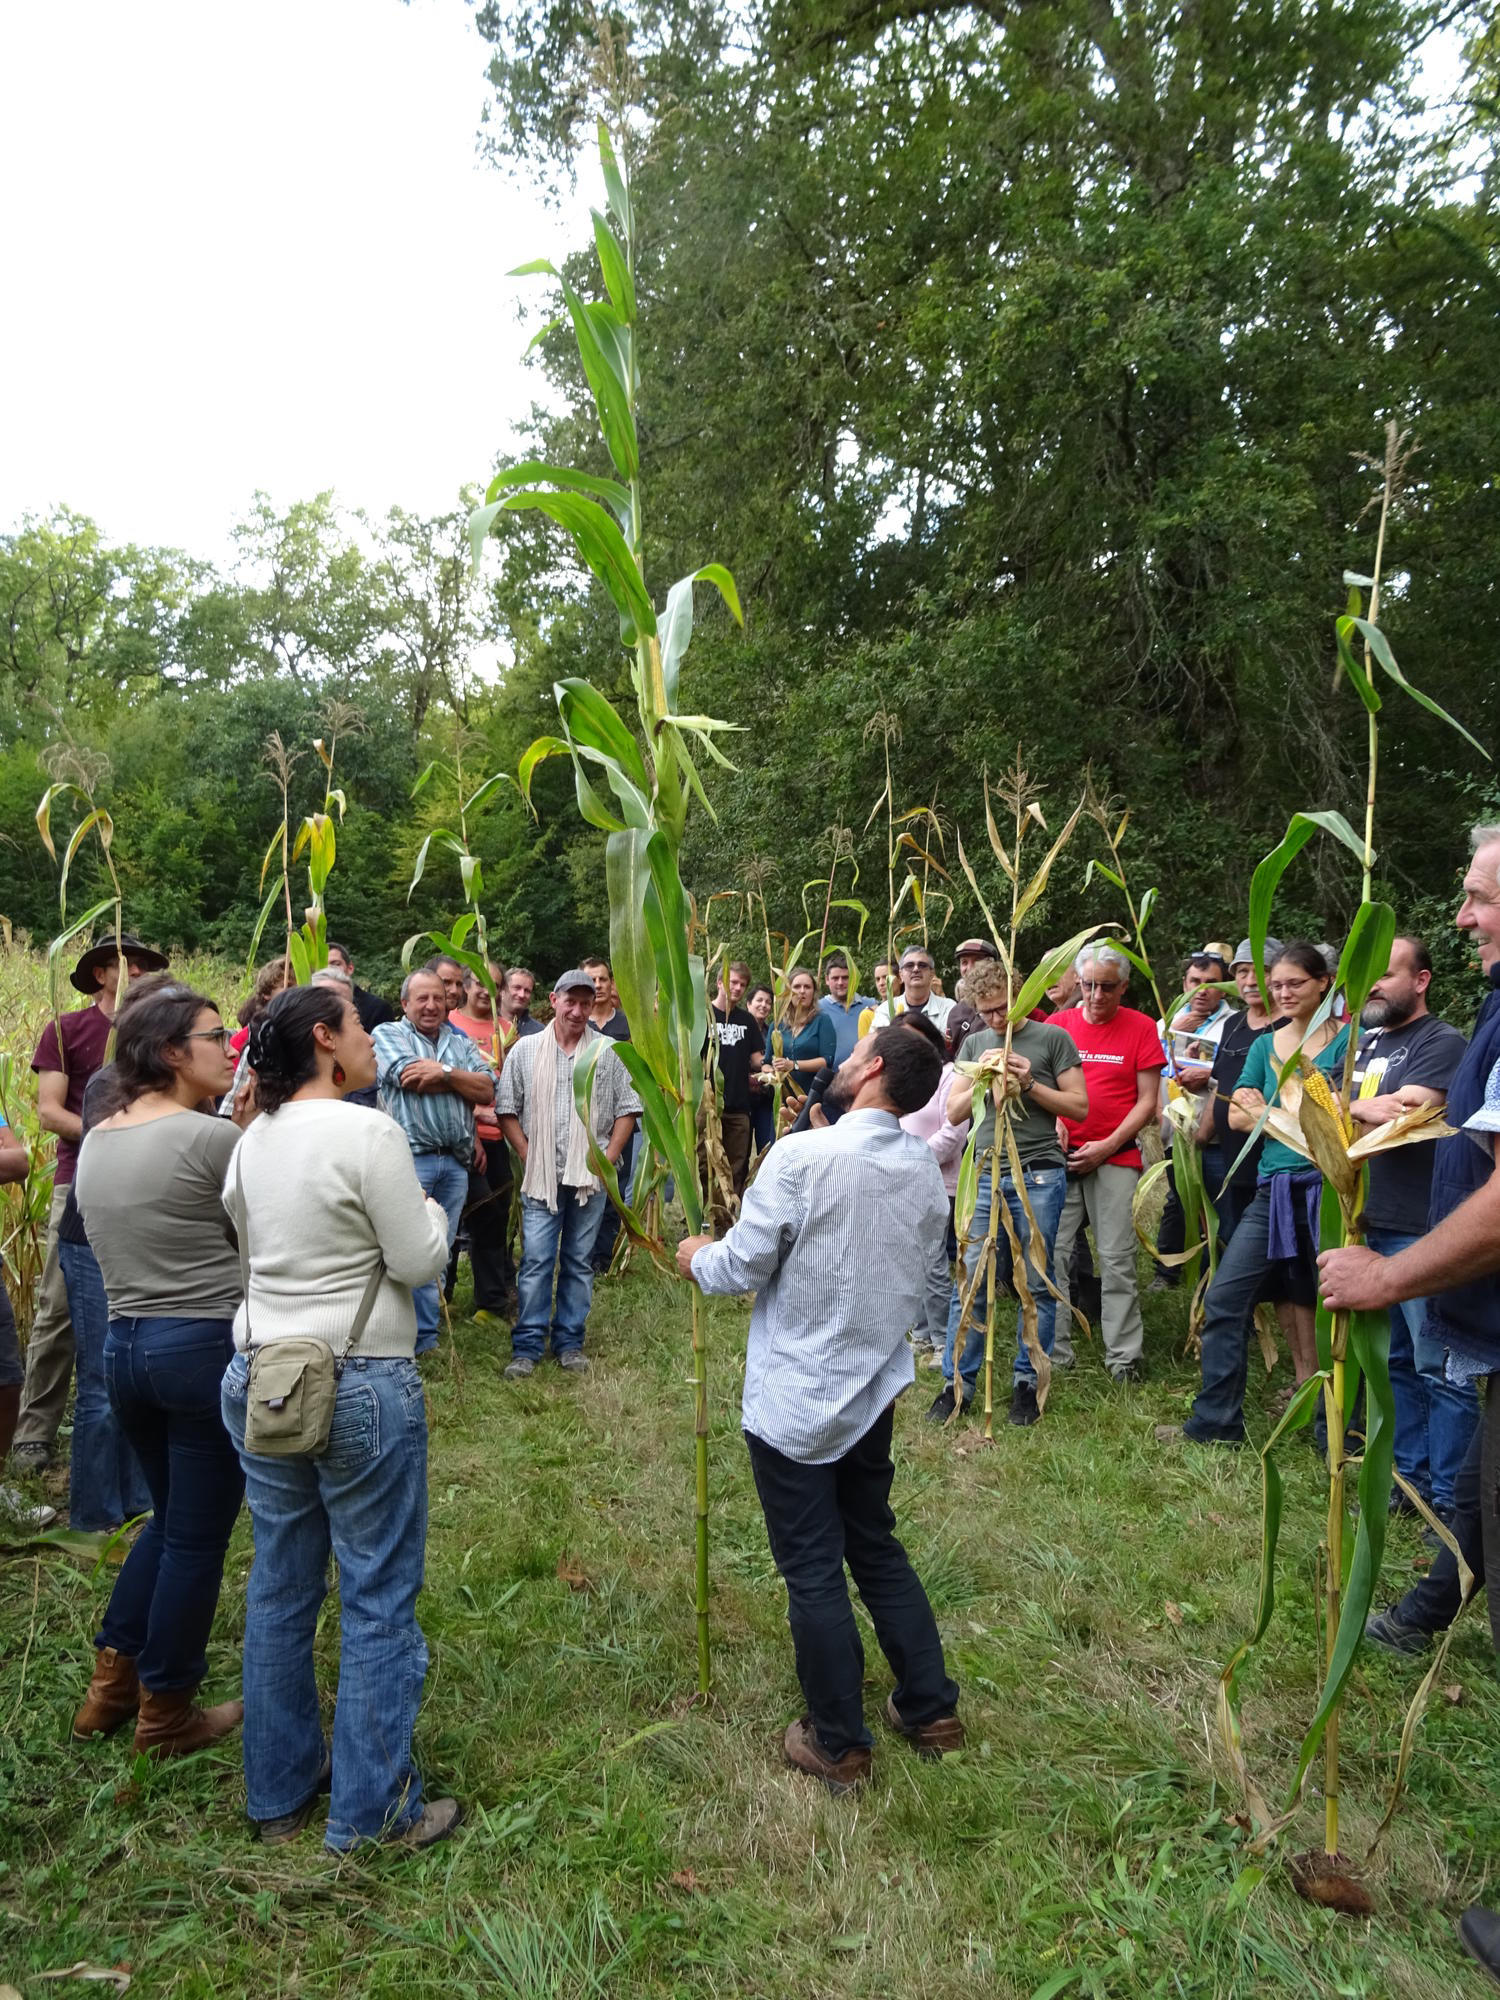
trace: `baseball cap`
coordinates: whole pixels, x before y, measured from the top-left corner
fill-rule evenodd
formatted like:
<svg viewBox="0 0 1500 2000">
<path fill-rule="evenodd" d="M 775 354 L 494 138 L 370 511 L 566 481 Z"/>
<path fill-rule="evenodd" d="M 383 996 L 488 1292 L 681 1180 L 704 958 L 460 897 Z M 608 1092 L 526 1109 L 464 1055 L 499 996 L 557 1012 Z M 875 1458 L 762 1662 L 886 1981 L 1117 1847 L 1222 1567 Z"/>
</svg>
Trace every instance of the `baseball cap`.
<svg viewBox="0 0 1500 2000">
<path fill-rule="evenodd" d="M 1250 964 L 1254 963 L 1251 939 L 1246 938 L 1242 941 L 1230 963 L 1232 968 L 1241 964 Z M 1281 941 L 1268 936 L 1265 941 L 1263 962 L 1268 967 L 1280 954 L 1283 948 Z"/>
<path fill-rule="evenodd" d="M 575 969 L 564 972 L 552 984 L 551 991 L 556 994 L 574 990 L 585 990 L 592 996 L 595 992 L 594 980 L 582 970 Z"/>
</svg>

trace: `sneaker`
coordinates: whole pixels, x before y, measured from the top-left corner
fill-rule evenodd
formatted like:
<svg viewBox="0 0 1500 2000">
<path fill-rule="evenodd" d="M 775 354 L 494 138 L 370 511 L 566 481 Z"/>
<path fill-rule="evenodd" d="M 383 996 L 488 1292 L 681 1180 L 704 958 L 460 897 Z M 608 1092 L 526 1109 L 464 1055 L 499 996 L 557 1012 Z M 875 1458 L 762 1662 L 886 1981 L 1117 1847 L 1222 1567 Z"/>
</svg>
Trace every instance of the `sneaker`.
<svg viewBox="0 0 1500 2000">
<path fill-rule="evenodd" d="M 1136 1386 L 1142 1383 L 1145 1378 L 1144 1365 L 1139 1359 L 1119 1367 L 1110 1369 L 1109 1373 L 1114 1384 L 1121 1387 Z"/>
<path fill-rule="evenodd" d="M 892 1694 L 887 1700 L 885 1713 L 890 1726 L 903 1736 L 925 1760 L 938 1760 L 947 1752 L 962 1750 L 965 1742 L 964 1726 L 955 1713 L 950 1713 L 919 1725 L 909 1724 L 900 1716 Z"/>
<path fill-rule="evenodd" d="M 488 1327 L 496 1327 L 503 1328 L 506 1323 L 499 1313 L 485 1308 L 480 1308 L 473 1311 L 470 1317 L 473 1323 Z"/>
<path fill-rule="evenodd" d="M 1177 1288 L 1179 1280 L 1176 1276 L 1163 1272 L 1159 1272 L 1153 1278 L 1147 1287 L 1148 1293 L 1164 1293 Z"/>
<path fill-rule="evenodd" d="M 48 1470 L 53 1465 L 53 1453 L 48 1445 L 38 1442 L 13 1444 L 10 1455 L 18 1470 L 29 1473 L 37 1473 Z"/>
<path fill-rule="evenodd" d="M 1393 1486 L 1388 1505 L 1388 1512 L 1391 1517 L 1404 1516 L 1416 1518 L 1420 1516 L 1420 1510 L 1413 1500 L 1398 1488 Z"/>
<path fill-rule="evenodd" d="M 503 1371 L 503 1379 L 515 1381 L 529 1377 L 534 1372 L 535 1362 L 530 1357 L 519 1356 L 512 1359 Z"/>
<path fill-rule="evenodd" d="M 1500 1982 L 1500 1916 L 1476 1903 L 1465 1910 L 1458 1924 L 1459 1937 L 1470 1956 Z"/>
<path fill-rule="evenodd" d="M 1400 1617 L 1399 1605 L 1393 1605 L 1384 1611 L 1373 1615 L 1366 1621 L 1364 1632 L 1365 1639 L 1388 1652 L 1408 1656 L 1417 1655 L 1425 1651 L 1433 1636 L 1431 1632 Z"/>
<path fill-rule="evenodd" d="M 16 1526 L 40 1531 L 50 1526 L 58 1519 L 58 1509 L 43 1503 L 31 1503 L 13 1486 L 0 1486 L 0 1516 Z"/>
<path fill-rule="evenodd" d="M 588 1358 L 580 1348 L 568 1348 L 556 1356 L 557 1365 L 565 1371 L 581 1373 L 588 1371 L 590 1364 Z"/>
<path fill-rule="evenodd" d="M 946 1384 L 926 1413 L 926 1421 L 942 1424 L 946 1423 L 954 1413 L 956 1403 L 955 1392 L 952 1384 Z M 957 1407 L 959 1416 L 965 1414 L 970 1407 L 973 1398 L 967 1398 Z"/>
<path fill-rule="evenodd" d="M 1027 1378 L 1014 1382 L 1008 1418 L 1010 1424 L 1020 1427 L 1028 1427 L 1036 1424 L 1040 1418 L 1035 1383 Z"/>
<path fill-rule="evenodd" d="M 783 1741 L 783 1752 L 787 1763 L 796 1769 L 821 1780 L 834 1797 L 845 1796 L 869 1776 L 873 1755 L 868 1748 L 852 1747 L 837 1758 L 831 1757 L 822 1747 L 814 1731 L 810 1717 L 804 1717 L 788 1726 Z"/>
<path fill-rule="evenodd" d="M 455 1798 L 443 1797 L 426 1803 L 419 1818 L 405 1829 L 382 1844 L 413 1850 L 424 1849 L 448 1837 L 463 1821 L 463 1808 Z"/>
</svg>

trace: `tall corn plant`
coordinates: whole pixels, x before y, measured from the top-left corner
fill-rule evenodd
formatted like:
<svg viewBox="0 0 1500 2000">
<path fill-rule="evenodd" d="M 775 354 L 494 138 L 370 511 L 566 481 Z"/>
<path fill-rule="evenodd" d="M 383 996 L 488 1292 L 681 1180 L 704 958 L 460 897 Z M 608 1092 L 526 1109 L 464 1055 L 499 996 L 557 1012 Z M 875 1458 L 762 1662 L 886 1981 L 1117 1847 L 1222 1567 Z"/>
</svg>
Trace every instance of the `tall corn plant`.
<svg viewBox="0 0 1500 2000">
<path fill-rule="evenodd" d="M 119 943 L 123 932 L 123 894 L 113 855 L 115 825 L 111 814 L 98 803 L 97 792 L 110 770 L 108 757 L 65 740 L 44 753 L 44 766 L 52 780 L 37 807 L 35 821 L 43 845 L 54 862 L 58 858 L 51 828 L 52 809 L 59 800 L 73 798 L 84 808 L 67 842 L 60 866 L 58 894 L 61 929 L 47 946 L 48 996 L 51 1016 L 56 1023 L 61 1013 L 61 980 L 65 955 L 73 942 L 106 915 L 111 916 L 121 977 L 116 1000 L 123 999 L 129 972 Z M 68 880 L 72 864 L 92 831 L 111 883 L 111 892 L 69 923 L 67 919 Z M 107 1056 L 113 1056 L 113 1028 L 107 1042 Z M 65 1061 L 59 1029 L 59 1056 Z"/>
<path fill-rule="evenodd" d="M 613 974 L 633 1038 L 614 1047 L 641 1099 L 646 1133 L 659 1162 L 674 1175 L 690 1233 L 700 1230 L 703 1214 L 697 1142 L 708 1019 L 704 961 L 689 944 L 689 905 L 680 870 L 680 850 L 691 796 L 712 815 L 692 748 L 728 767 L 713 737 L 733 725 L 682 711 L 679 677 L 692 629 L 695 583 L 711 583 L 738 624 L 744 620 L 729 570 L 712 562 L 674 584 L 659 615 L 646 586 L 637 407 L 640 390 L 635 214 L 624 168 L 602 119 L 597 134 L 609 213 L 593 212 L 594 240 L 605 297 L 588 301 L 547 261 L 527 265 L 514 275 L 546 274 L 560 286 L 614 478 L 531 461 L 500 471 L 470 522 L 476 563 L 495 520 L 509 511 L 539 510 L 564 530 L 578 556 L 605 586 L 618 613 L 621 643 L 630 653 L 640 737 L 586 679 L 569 678 L 554 685 L 560 734 L 539 737 L 521 758 L 518 778 L 528 803 L 535 771 L 545 759 L 560 754 L 571 760 L 579 812 L 604 835 Z M 694 1406 L 698 1687 L 706 1695 L 711 1679 L 708 1604 L 707 1366 L 701 1300 L 691 1287 Z M 613 1169 L 590 1135 L 590 1161 L 632 1235 L 647 1243 L 640 1215 L 624 1201 Z M 605 1042 L 591 1041 L 573 1074 L 578 1107 L 587 1127 L 594 1071 Z"/>
<path fill-rule="evenodd" d="M 333 784 L 338 733 L 355 733 L 364 726 L 357 710 L 347 703 L 332 702 L 327 711 L 329 738 L 315 737 L 312 748 L 325 771 L 326 783 L 321 807 L 304 817 L 292 835 L 291 788 L 300 753 L 290 750 L 277 730 L 267 737 L 263 762 L 281 793 L 282 817 L 263 858 L 260 886 L 263 891 L 274 860 L 280 860 L 280 870 L 264 900 L 252 936 L 246 966 L 253 967 L 270 915 L 280 901 L 285 913 L 285 952 L 298 984 L 308 984 L 313 973 L 328 965 L 326 891 L 336 860 L 335 807 L 341 823 L 348 807 L 345 792 Z M 292 901 L 292 870 L 305 851 L 308 860 L 308 899 L 301 926 L 295 923 Z"/>
<path fill-rule="evenodd" d="M 426 834 L 416 857 L 406 899 L 408 903 L 422 878 L 434 844 L 452 854 L 457 861 L 466 909 L 447 931 L 419 932 L 406 940 L 400 959 L 407 968 L 418 945 L 430 941 L 444 954 L 473 972 L 490 997 L 493 1020 L 500 1021 L 499 995 L 492 970 L 488 927 L 481 900 L 485 885 L 480 857 L 471 848 L 469 818 L 503 787 L 516 785 L 510 773 L 496 773 L 470 790 L 464 767 L 465 733 L 462 723 L 456 721 L 453 760 L 432 759 L 414 781 L 411 796 L 416 799 L 434 780 L 446 781 L 453 791 L 459 827 L 457 834 L 442 826 Z"/>
<path fill-rule="evenodd" d="M 1297 1887 L 1314 1900 L 1361 1914 L 1372 1905 L 1340 1852 L 1339 1727 L 1342 1707 L 1381 1571 L 1393 1477 L 1458 1557 L 1465 1601 L 1474 1583 L 1452 1536 L 1393 1467 L 1395 1411 L 1389 1373 L 1389 1320 L 1386 1312 L 1330 1312 L 1320 1297 L 1317 1309 L 1318 1371 L 1300 1387 L 1261 1453 L 1263 1502 L 1259 1597 L 1252 1631 L 1222 1671 L 1218 1703 L 1220 1729 L 1226 1748 L 1262 1828 L 1256 1845 L 1265 1846 L 1295 1816 L 1314 1758 L 1323 1754 L 1324 1839 L 1322 1852 L 1299 1857 L 1292 1870 Z M 1264 953 L 1274 895 L 1292 861 L 1319 831 L 1333 837 L 1361 866 L 1362 897 L 1327 1001 L 1312 1025 L 1326 1018 L 1340 987 L 1348 1000 L 1350 1034 L 1339 1092 L 1296 1051 L 1278 1074 L 1278 1104 L 1261 1115 L 1247 1149 L 1263 1128 L 1316 1165 L 1324 1177 L 1319 1238 L 1323 1249 L 1363 1242 L 1367 1160 L 1393 1149 L 1450 1135 L 1439 1107 L 1424 1107 L 1362 1134 L 1349 1113 L 1359 1018 L 1375 981 L 1384 974 L 1397 928 L 1394 910 L 1372 896 L 1380 692 L 1376 669 L 1487 756 L 1471 733 L 1405 678 L 1376 619 L 1388 516 L 1410 452 L 1393 424 L 1383 461 L 1362 460 L 1382 473 L 1376 561 L 1372 575 L 1345 573 L 1348 606 L 1334 626 L 1338 664 L 1367 712 L 1367 779 L 1363 835 L 1338 811 L 1296 812 L 1278 846 L 1259 863 L 1251 880 L 1249 929 L 1258 977 L 1265 991 Z M 1327 1420 L 1329 1487 L 1323 1549 L 1325 1661 L 1320 1699 L 1302 1741 L 1289 1794 L 1279 1817 L 1255 1788 L 1246 1765 L 1237 1703 L 1240 1675 L 1270 1626 L 1275 1606 L 1275 1561 L 1285 1501 L 1275 1447 L 1311 1421 L 1320 1396 Z M 1417 1724 L 1446 1652 L 1449 1627 L 1406 1715 L 1389 1806 L 1369 1851 L 1372 1855 L 1397 1806 Z M 1364 1437 L 1358 1453 L 1348 1450 L 1347 1421 L 1362 1379 L 1365 1387 Z M 1346 1543 L 1347 1480 L 1356 1471 L 1359 1511 L 1351 1549 Z"/>
<path fill-rule="evenodd" d="M 955 1344 L 956 1368 L 981 1286 L 986 1288 L 984 1379 L 984 1440 L 993 1443 L 993 1379 L 998 1300 L 998 1248 L 1001 1229 L 1007 1238 L 1011 1275 L 1020 1308 L 1022 1337 L 1036 1377 L 1038 1409 L 1044 1413 L 1050 1387 L 1051 1363 L 1040 1343 L 1033 1276 L 1038 1277 L 1059 1304 L 1068 1305 L 1046 1272 L 1044 1252 L 1029 1269 L 1016 1224 L 1002 1193 L 1002 1177 L 1009 1174 L 1028 1227 L 1028 1244 L 1041 1253 L 1044 1245 L 1027 1194 L 1013 1119 L 1021 1095 L 1007 1068 L 1015 1032 L 1082 945 L 1100 928 L 1093 925 L 1051 951 L 1024 980 L 1019 973 L 1021 930 L 1045 891 L 1053 866 L 1074 833 L 1084 807 L 1080 800 L 1038 867 L 1028 875 L 1023 867 L 1025 845 L 1033 830 L 1047 831 L 1037 791 L 1017 752 L 1016 763 L 997 787 L 997 795 L 1011 810 L 1010 847 L 1006 846 L 994 818 L 987 772 L 983 780 L 987 832 L 992 852 L 1009 887 L 1008 922 L 997 923 L 958 834 L 957 853 L 1011 984 L 1003 1047 L 962 1068 L 975 1082 L 977 1099 L 987 1090 L 995 1112 L 994 1142 L 981 1159 L 977 1142 L 982 1117 L 978 1102 L 958 1177 L 954 1225 L 960 1240 L 960 1318 Z M 978 1179 L 986 1171 L 990 1177 L 991 1194 L 988 1231 L 976 1245 L 969 1236 L 977 1206 Z"/>
</svg>

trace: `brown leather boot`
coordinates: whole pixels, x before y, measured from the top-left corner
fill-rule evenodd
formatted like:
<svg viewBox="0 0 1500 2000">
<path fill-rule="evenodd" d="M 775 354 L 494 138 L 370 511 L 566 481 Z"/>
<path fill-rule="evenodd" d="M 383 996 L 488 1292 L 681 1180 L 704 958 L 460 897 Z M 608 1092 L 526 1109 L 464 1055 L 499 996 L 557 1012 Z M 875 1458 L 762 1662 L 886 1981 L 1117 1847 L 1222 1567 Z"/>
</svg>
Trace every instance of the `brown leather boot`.
<svg viewBox="0 0 1500 2000">
<path fill-rule="evenodd" d="M 809 1716 L 788 1725 L 783 1741 L 784 1757 L 792 1767 L 821 1780 L 834 1797 L 844 1796 L 867 1779 L 871 1771 L 872 1753 L 868 1748 L 852 1747 L 835 1759 L 822 1748 Z"/>
<path fill-rule="evenodd" d="M 965 1742 L 964 1726 L 955 1713 L 951 1713 L 919 1725 L 908 1724 L 899 1714 L 892 1694 L 886 1702 L 886 1716 L 891 1726 L 908 1740 L 919 1755 L 928 1760 L 940 1759 L 947 1752 L 961 1750 Z"/>
<path fill-rule="evenodd" d="M 158 1758 L 190 1754 L 224 1737 L 243 1722 L 244 1702 L 235 1700 L 203 1710 L 193 1700 L 195 1689 L 182 1689 L 153 1692 L 143 1686 L 140 1691 L 139 1718 L 134 1738 L 136 1752 L 146 1752 Z"/>
<path fill-rule="evenodd" d="M 75 1738 L 86 1739 L 111 1733 L 137 1711 L 141 1699 L 135 1658 L 121 1655 L 112 1647 L 97 1648 L 95 1667 L 84 1702 L 75 1715 L 72 1732 Z"/>
</svg>

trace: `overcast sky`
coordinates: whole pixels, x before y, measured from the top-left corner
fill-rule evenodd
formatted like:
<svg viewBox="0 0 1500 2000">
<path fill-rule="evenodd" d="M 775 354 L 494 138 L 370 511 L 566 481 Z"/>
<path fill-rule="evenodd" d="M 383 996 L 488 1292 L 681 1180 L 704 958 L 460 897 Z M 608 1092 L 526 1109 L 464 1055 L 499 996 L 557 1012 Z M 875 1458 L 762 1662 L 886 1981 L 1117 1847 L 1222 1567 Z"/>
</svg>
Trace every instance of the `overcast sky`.
<svg viewBox="0 0 1500 2000">
<path fill-rule="evenodd" d="M 0 185 L 6 189 L 7 306 L 0 332 L 6 411 L 0 459 L 0 530 L 59 501 L 95 517 L 110 538 L 172 545 L 223 558 L 231 522 L 260 486 L 281 506 L 333 486 L 343 504 L 380 511 L 393 502 L 431 513 L 452 505 L 464 480 L 478 480 L 540 389 L 540 377 L 519 365 L 528 335 L 513 316 L 519 297 L 541 302 L 545 281 L 505 279 L 514 264 L 579 246 L 588 222 L 545 210 L 529 188 L 476 158 L 475 135 L 485 94 L 485 48 L 460 0 L 252 0 L 14 0 L 0 8 Z"/>
</svg>

